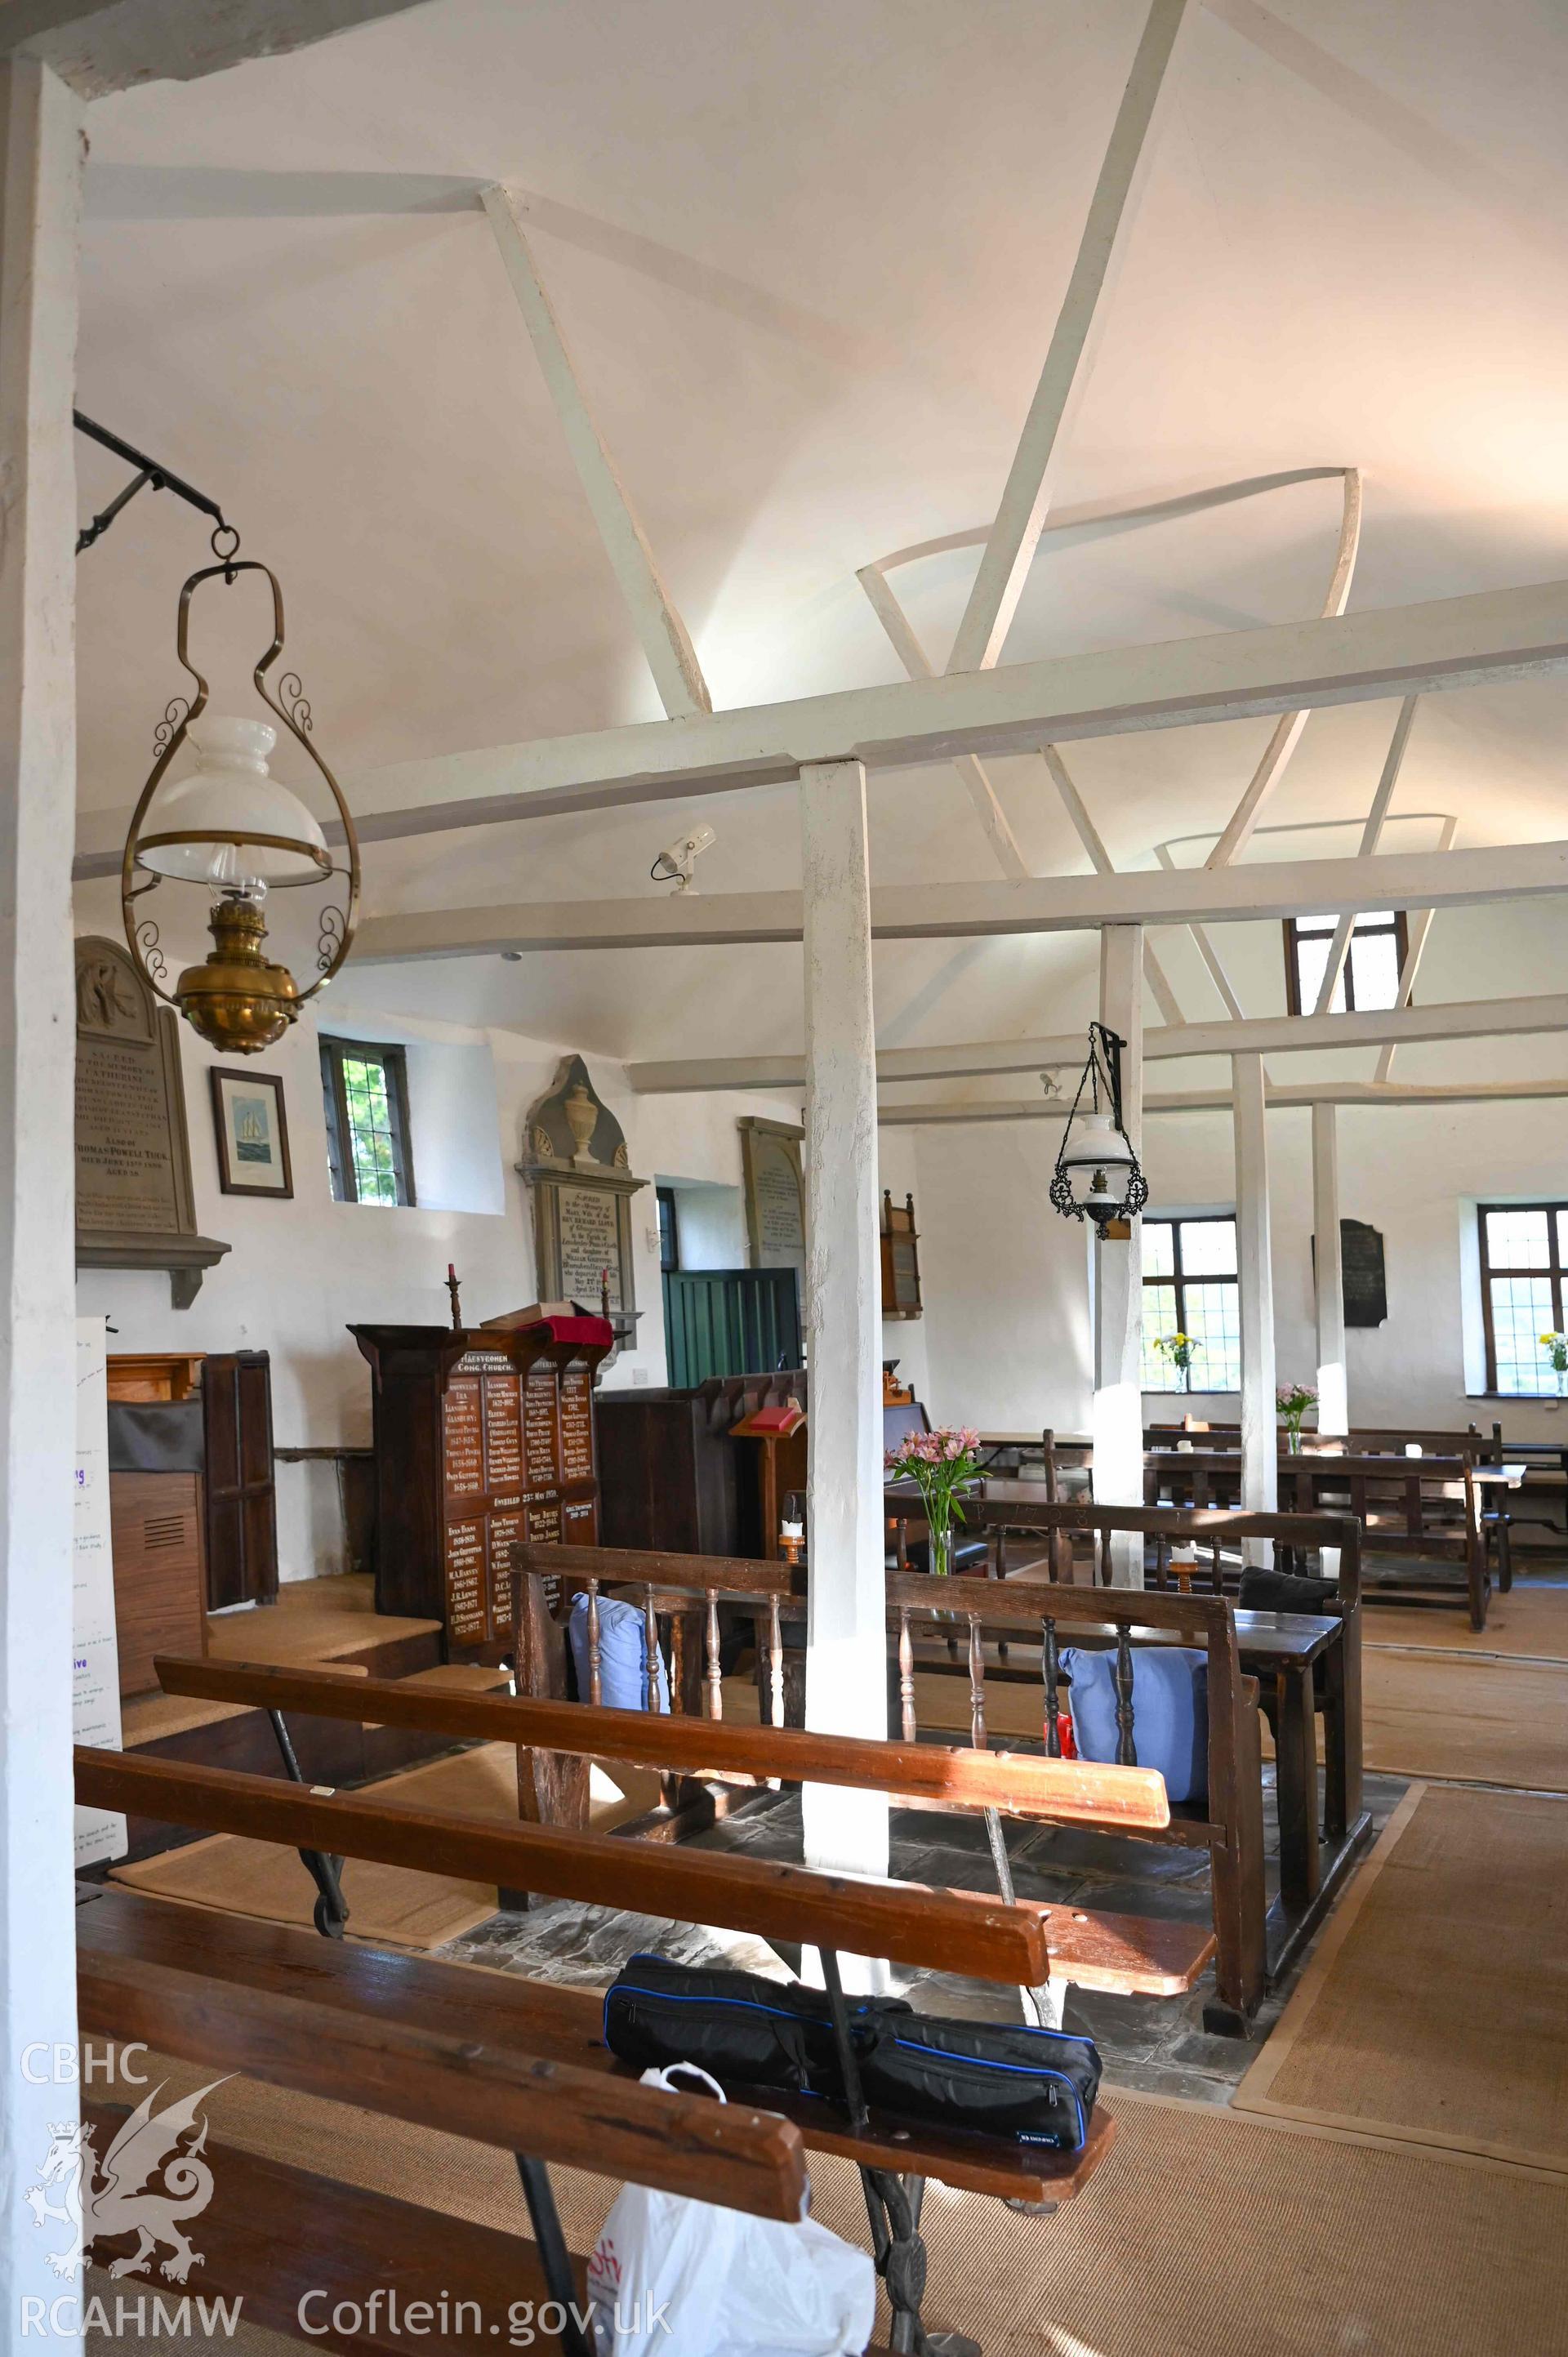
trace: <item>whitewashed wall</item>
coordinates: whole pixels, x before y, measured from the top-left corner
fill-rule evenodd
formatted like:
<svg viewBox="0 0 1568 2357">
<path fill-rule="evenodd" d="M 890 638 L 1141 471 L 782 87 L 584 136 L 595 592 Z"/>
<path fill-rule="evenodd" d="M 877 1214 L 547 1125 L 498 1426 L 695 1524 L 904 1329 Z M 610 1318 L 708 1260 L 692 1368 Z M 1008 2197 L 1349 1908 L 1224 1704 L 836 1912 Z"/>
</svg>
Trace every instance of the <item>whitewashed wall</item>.
<svg viewBox="0 0 1568 2357">
<path fill-rule="evenodd" d="M 346 1329 L 351 1322 L 446 1323 L 446 1265 L 456 1263 L 471 1323 L 533 1300 L 537 1293 L 527 1187 L 516 1170 L 527 1107 L 552 1084 L 564 1048 L 501 1030 L 480 1033 L 355 1014 L 348 998 L 330 996 L 324 1028 L 408 1043 L 416 1183 L 448 1202 L 493 1202 L 494 1209 L 385 1208 L 336 1203 L 330 1194 L 317 1029 L 307 1017 L 257 1066 L 284 1079 L 295 1187 L 291 1202 L 224 1196 L 220 1190 L 206 1066 L 215 1060 L 187 1026 L 180 1030 L 199 1228 L 232 1246 L 187 1311 L 173 1310 L 165 1275 L 84 1270 L 78 1280 L 78 1311 L 110 1318 L 112 1351 L 266 1349 L 271 1352 L 275 1442 L 281 1447 L 368 1443 L 371 1434 L 370 1372 Z M 650 1100 L 633 1097 L 618 1063 L 590 1056 L 590 1072 L 626 1130 L 633 1169 L 640 1176 L 668 1171 L 739 1188 L 739 1114 L 768 1109 L 768 1101 L 737 1096 Z M 280 1465 L 277 1475 L 282 1577 L 295 1579 L 342 1567 L 342 1527 L 331 1467 Z M 639 1326 L 638 1349 L 618 1358 L 607 1383 L 664 1383 L 666 1370 L 652 1184 L 633 1200 L 632 1233 Z"/>
<path fill-rule="evenodd" d="M 1491 1402 L 1466 1394 L 1462 1289 L 1464 1212 L 1478 1200 L 1568 1195 L 1568 1100 L 1449 1108 L 1339 1109 L 1342 1215 L 1372 1223 L 1384 1236 L 1389 1311 L 1385 1325 L 1348 1334 L 1351 1420 L 1448 1427 L 1502 1415 L 1510 1434 L 1550 1437 L 1568 1423 L 1568 1405 Z M 1089 1411 L 1091 1364 L 1087 1272 L 1083 1233 L 1050 1210 L 1046 1194 L 1059 1132 L 1051 1124 L 902 1133 L 917 1137 L 915 1193 L 924 1235 L 932 1415 L 1011 1428 L 1083 1428 Z M 1310 1134 L 1306 1111 L 1273 1111 L 1268 1120 L 1279 1377 L 1312 1380 L 1315 1363 Z M 1158 1116 L 1145 1125 L 1145 1153 L 1155 1210 L 1194 1211 L 1233 1207 L 1235 1178 L 1229 1115 Z M 1194 1394 L 1192 1411 L 1233 1417 L 1236 1395 Z M 1146 1395 L 1153 1412 L 1170 1395 Z"/>
</svg>

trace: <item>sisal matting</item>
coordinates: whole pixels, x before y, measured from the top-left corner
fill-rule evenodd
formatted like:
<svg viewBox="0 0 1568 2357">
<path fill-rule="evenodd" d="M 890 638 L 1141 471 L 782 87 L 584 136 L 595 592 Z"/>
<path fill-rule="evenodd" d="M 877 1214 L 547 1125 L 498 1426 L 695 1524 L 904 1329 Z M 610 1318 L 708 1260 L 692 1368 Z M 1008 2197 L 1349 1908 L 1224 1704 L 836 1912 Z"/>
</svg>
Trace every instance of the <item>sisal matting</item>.
<svg viewBox="0 0 1568 2357">
<path fill-rule="evenodd" d="M 145 1893 L 246 1916 L 310 1926 L 317 1895 L 315 1884 L 295 1852 L 280 1846 L 220 1835 L 113 1872 L 113 1878 Z M 496 1888 L 424 1872 L 349 1859 L 342 1869 L 350 1937 L 413 1949 L 430 1949 L 470 1932 L 497 1911 Z M 444 1810 L 513 1825 L 518 1822 L 516 1753 L 511 1746 L 491 1743 L 364 1787 L 362 1795 L 386 1806 Z M 657 1776 L 618 1765 L 607 1770 L 594 1766 L 591 1808 L 592 1829 L 605 1832 L 655 1805 L 660 1795 Z"/>
<path fill-rule="evenodd" d="M 1458 1652 L 1367 1650 L 1363 1657 L 1364 1760 L 1368 1770 L 1541 1791 L 1568 1792 L 1568 1667 L 1520 1660 L 1481 1660 Z"/>
<path fill-rule="evenodd" d="M 1352 2351 L 1363 2357 L 1497 2357 L 1500 2350 L 1568 2357 L 1561 2253 L 1568 2244 L 1568 2180 L 1339 2137 L 1202 2106 L 1110 2091 L 1118 2142 L 1087 2189 L 1048 2218 L 1019 2217 L 996 2201 L 929 2188 L 923 2224 L 931 2263 L 925 2313 L 930 2328 L 970 2330 L 991 2357 L 1316 2357 Z M 528 2232 L 510 2155 L 255 2083 L 231 2079 L 207 2100 L 211 2136 L 360 2186 L 510 2231 Z M 812 2157 L 813 2213 L 864 2249 L 867 2225 L 857 2177 L 845 2164 Z M 569 2244 L 590 2250 L 618 2186 L 573 2170 L 552 2170 Z M 212 2074 L 182 2063 L 148 2064 L 174 2093 L 204 2085 Z"/>
<path fill-rule="evenodd" d="M 1364 1642 L 1367 1646 L 1451 1652 L 1468 1656 L 1525 1657 L 1568 1663 L 1568 1585 L 1523 1585 L 1517 1583 L 1507 1596 L 1494 1588 L 1485 1628 L 1477 1632 L 1470 1628 L 1467 1613 L 1456 1597 L 1454 1611 L 1367 1601 L 1363 1614 Z"/>
<path fill-rule="evenodd" d="M 1568 1889 L 1562 1867 L 1568 1852 L 1568 1800 L 1416 1785 L 1400 1807 L 1332 1921 L 1294 1997 L 1235 2097 L 1239 2106 L 1568 2171 Z"/>
</svg>

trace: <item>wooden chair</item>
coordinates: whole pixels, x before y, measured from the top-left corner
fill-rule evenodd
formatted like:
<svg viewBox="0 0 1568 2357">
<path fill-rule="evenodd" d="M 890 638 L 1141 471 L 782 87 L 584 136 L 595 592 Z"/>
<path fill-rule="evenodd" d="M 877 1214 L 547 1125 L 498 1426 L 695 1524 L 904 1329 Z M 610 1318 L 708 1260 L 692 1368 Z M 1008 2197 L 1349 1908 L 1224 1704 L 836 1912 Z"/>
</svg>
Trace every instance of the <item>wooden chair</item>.
<svg viewBox="0 0 1568 2357">
<path fill-rule="evenodd" d="M 1055 2154 L 1005 2137 L 939 2133 L 872 2115 L 860 2096 L 837 1967 L 840 1949 L 1017 1986 L 1041 1985 L 1048 1971 L 1048 1910 L 910 1885 L 855 1882 L 750 1858 L 666 1848 L 534 1824 L 499 1827 L 450 1813 L 380 1807 L 368 1796 L 312 1791 L 275 1780 L 80 1748 L 75 1756 L 79 1804 L 153 1815 L 195 1829 L 236 1834 L 329 1857 L 368 1858 L 686 1922 L 710 1923 L 819 1949 L 850 2091 L 846 2113 L 821 2100 L 768 2095 L 768 2111 L 792 2124 L 805 2145 L 855 2160 L 865 2180 L 875 2255 L 895 2311 L 894 2346 L 919 2346 L 919 2291 L 926 2266 L 918 2223 L 926 2177 L 1033 2203 L 1076 2195 L 1109 2148 L 1112 2123 L 1097 2111 L 1082 2151 Z M 382 2094 L 376 2107 L 406 2118 L 413 2103 L 436 2102 L 415 2066 L 469 2061 L 479 1985 L 473 1974 L 350 1948 L 344 1943 L 159 1907 L 165 1945 L 157 1964 L 223 1984 L 205 2013 L 182 2029 L 177 1990 L 157 2033 L 201 2042 L 201 2058 L 307 2074 L 284 2080 L 361 2101 L 360 2059 Z M 540 2266 L 553 2298 L 569 2302 L 580 2279 L 564 2251 L 542 2158 L 592 2153 L 587 2166 L 614 2169 L 628 2145 L 580 2138 L 572 2105 L 592 2100 L 574 2073 L 601 2071 L 618 2082 L 607 2115 L 613 2124 L 635 2078 L 602 2048 L 598 1996 L 500 1976 L 484 1982 L 483 2007 L 542 2068 L 499 2061 L 475 2114 L 490 2121 L 490 2143 L 527 2134 L 525 2183 L 540 2236 Z M 290 2018 L 285 2040 L 266 2010 L 281 1988 L 368 2014 L 383 2033 L 398 2010 L 421 2034 L 382 2070 L 377 2042 L 339 2024 Z M 445 1969 L 464 1983 L 444 2020 L 463 2019 L 468 2042 L 448 2057 L 424 1996 Z M 793 2141 L 743 2113 L 736 2128 L 767 2140 L 776 2173 L 789 2169 Z M 686 2155 L 680 2165 L 710 2199 L 733 2202 L 728 2160 L 694 2172 Z M 113 2034 L 151 2019 L 122 1987 L 112 2002 Z M 256 2008 L 234 2000 L 236 1982 L 269 1992 Z M 507 2104 L 512 2093 L 541 2098 L 526 2118 Z M 761 2177 L 758 2207 L 791 2189 Z M 568 2357 L 584 2357 L 569 2329 L 561 2338 Z M 633 2173 L 659 2183 L 647 2153 Z M 350 1690 L 327 1680 L 318 1703 Z M 335 2040 L 344 2052 L 321 2063 Z"/>
</svg>

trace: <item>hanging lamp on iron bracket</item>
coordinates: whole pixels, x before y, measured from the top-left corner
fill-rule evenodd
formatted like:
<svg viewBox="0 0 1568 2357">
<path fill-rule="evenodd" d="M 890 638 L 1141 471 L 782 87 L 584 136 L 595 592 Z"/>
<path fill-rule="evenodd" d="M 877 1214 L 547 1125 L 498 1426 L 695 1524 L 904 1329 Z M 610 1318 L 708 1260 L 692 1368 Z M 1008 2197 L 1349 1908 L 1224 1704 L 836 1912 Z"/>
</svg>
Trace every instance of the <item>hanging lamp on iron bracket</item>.
<svg viewBox="0 0 1568 2357">
<path fill-rule="evenodd" d="M 1149 1187 L 1125 1128 L 1122 1095 L 1122 1054 L 1126 1041 L 1097 1020 L 1089 1027 L 1089 1053 L 1067 1122 L 1048 1192 L 1053 1206 L 1065 1217 L 1093 1222 L 1103 1242 L 1109 1223 L 1135 1218 L 1148 1200 Z"/>
</svg>

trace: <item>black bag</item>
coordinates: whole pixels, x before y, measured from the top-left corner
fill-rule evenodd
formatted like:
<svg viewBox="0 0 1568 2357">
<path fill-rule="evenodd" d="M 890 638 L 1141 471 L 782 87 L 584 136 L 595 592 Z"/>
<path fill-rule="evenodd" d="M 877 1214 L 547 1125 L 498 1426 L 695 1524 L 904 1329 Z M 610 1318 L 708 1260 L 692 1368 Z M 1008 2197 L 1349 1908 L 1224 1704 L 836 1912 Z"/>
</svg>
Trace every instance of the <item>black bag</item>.
<svg viewBox="0 0 1568 2357">
<path fill-rule="evenodd" d="M 633 1955 L 605 1996 L 604 2041 L 619 2059 L 642 2070 L 691 2061 L 704 2069 L 728 2091 L 732 2084 L 843 2098 L 827 1993 L 794 1984 L 777 1984 L 746 1972 L 684 1967 L 653 1953 Z M 852 2040 L 858 2050 L 868 2035 L 870 2021 L 884 2011 L 912 2018 L 914 2009 L 898 1998 L 848 1998 Z"/>
<path fill-rule="evenodd" d="M 876 2110 L 949 2128 L 975 2130 L 1069 2151 L 1082 2147 L 1101 2072 L 1093 2040 L 1067 2033 L 919 2015 L 903 1999 L 865 1996 L 848 1999 L 851 2038 L 867 2104 Z M 649 1953 L 634 1955 L 606 1996 L 604 2042 L 623 2061 L 641 2070 L 688 2061 L 702 2066 L 726 2089 L 775 2089 L 846 2102 L 826 1993 L 738 1972 L 693 1970 Z"/>
<path fill-rule="evenodd" d="M 1076 2151 L 1083 2147 L 1101 2076 L 1101 2061 L 1091 2039 L 1032 2027 L 915 2015 L 877 2022 L 869 2051 L 860 2058 L 861 2083 L 870 2106 L 940 2127 L 979 2130 L 1062 2151 Z"/>
<path fill-rule="evenodd" d="M 1238 1609 L 1286 1613 L 1322 1614 L 1329 1610 L 1337 1598 L 1337 1582 L 1262 1566 L 1250 1566 L 1242 1570 L 1237 1598 Z"/>
</svg>

